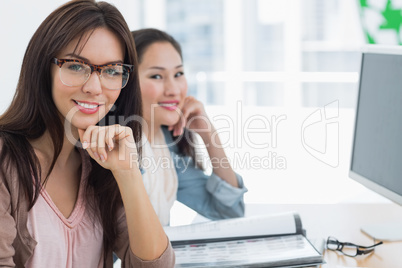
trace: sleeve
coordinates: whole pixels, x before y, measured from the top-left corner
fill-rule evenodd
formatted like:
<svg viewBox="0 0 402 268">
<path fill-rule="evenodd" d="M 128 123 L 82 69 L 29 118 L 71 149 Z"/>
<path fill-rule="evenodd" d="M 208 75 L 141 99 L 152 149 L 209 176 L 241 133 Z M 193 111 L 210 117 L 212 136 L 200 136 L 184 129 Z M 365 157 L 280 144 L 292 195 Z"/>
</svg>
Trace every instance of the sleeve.
<svg viewBox="0 0 402 268">
<path fill-rule="evenodd" d="M 16 223 L 14 219 L 11 214 L 11 198 L 10 193 L 7 188 L 4 182 L 4 178 L 2 178 L 0 172 L 0 267 L 15 267 L 15 262 L 14 264 L 13 258 L 15 251 L 13 244 L 17 234 Z"/>
<path fill-rule="evenodd" d="M 160 257 L 154 260 L 150 261 L 145 261 L 137 257 L 132 251 L 129 244 L 128 231 L 125 213 L 123 208 L 121 208 L 121 212 L 119 214 L 118 223 L 117 221 L 119 234 L 116 242 L 114 251 L 119 258 L 121 259 L 122 263 L 122 267 L 157 268 L 169 268 L 174 267 L 175 263 L 175 257 L 173 249 L 169 240 L 167 246 L 165 250 Z"/>
<path fill-rule="evenodd" d="M 180 157 L 182 161 L 176 161 L 176 169 L 179 182 L 179 186 L 177 196 L 177 200 L 191 208 L 200 214 L 206 217 L 214 220 L 217 219 L 240 217 L 244 216 L 244 202 L 243 197 L 247 189 L 244 185 L 242 177 L 236 173 L 239 188 L 234 187 L 213 173 L 210 175 L 206 175 L 203 170 L 197 168 L 191 158 L 187 156 L 183 157 L 177 155 L 173 157 Z"/>
</svg>

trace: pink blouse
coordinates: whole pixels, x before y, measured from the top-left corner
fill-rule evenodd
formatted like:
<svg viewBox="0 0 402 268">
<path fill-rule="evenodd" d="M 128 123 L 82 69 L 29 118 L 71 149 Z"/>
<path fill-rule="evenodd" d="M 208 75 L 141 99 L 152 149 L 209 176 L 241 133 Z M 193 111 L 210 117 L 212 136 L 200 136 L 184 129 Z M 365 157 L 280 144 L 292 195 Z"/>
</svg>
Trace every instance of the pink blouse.
<svg viewBox="0 0 402 268">
<path fill-rule="evenodd" d="M 29 211 L 27 227 L 32 237 L 38 242 L 31 257 L 28 261 L 26 267 L 61 267 L 65 268 L 88 267 L 103 267 L 103 253 L 102 249 L 103 241 L 103 232 L 99 221 L 94 222 L 89 214 L 89 209 L 85 208 L 84 184 L 82 178 L 77 201 L 74 208 L 69 218 L 65 218 L 53 202 L 44 188 L 33 208 Z"/>
</svg>

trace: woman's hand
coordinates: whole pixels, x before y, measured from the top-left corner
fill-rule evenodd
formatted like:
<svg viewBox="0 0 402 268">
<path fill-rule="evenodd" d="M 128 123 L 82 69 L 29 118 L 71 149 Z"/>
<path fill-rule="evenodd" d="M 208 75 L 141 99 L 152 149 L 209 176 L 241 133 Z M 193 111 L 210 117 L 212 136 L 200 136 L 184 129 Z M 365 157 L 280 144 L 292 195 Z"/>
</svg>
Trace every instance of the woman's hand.
<svg viewBox="0 0 402 268">
<path fill-rule="evenodd" d="M 211 163 L 213 168 L 213 172 L 221 178 L 233 186 L 238 188 L 238 184 L 236 176 L 224 151 L 219 136 L 213 126 L 205 112 L 203 104 L 192 96 L 187 96 L 184 101 L 184 104 L 182 108 L 182 115 L 179 121 L 174 126 L 169 126 L 169 131 L 173 130 L 173 136 L 181 135 L 185 127 L 198 133 L 206 146 L 210 159 L 215 159 Z"/>
<path fill-rule="evenodd" d="M 153 260 L 161 256 L 168 244 L 168 240 L 149 199 L 145 188 L 143 184 L 142 177 L 138 167 L 137 149 L 131 128 L 115 124 L 111 126 L 90 126 L 85 130 L 79 129 L 78 132 L 84 149 L 86 149 L 91 157 L 99 163 L 103 168 L 111 170 L 119 188 L 125 211 L 128 230 L 128 237 L 131 251 L 138 257 L 144 260 Z"/>
<path fill-rule="evenodd" d="M 203 104 L 192 96 L 188 96 L 184 99 L 184 103 L 181 109 L 182 115 L 181 113 L 180 119 L 175 125 L 169 126 L 169 130 L 172 131 L 174 136 L 178 136 L 182 134 L 185 127 L 197 133 L 202 137 L 208 133 L 210 134 L 212 130 L 212 125 L 205 111 Z"/>
<path fill-rule="evenodd" d="M 90 156 L 95 160 L 103 167 L 112 171 L 115 170 L 129 170 L 134 167 L 138 167 L 138 155 L 136 145 L 131 128 L 115 124 L 117 125 L 105 126 L 89 126 L 86 130 L 78 129 L 79 134 L 83 149 L 86 149 Z"/>
</svg>

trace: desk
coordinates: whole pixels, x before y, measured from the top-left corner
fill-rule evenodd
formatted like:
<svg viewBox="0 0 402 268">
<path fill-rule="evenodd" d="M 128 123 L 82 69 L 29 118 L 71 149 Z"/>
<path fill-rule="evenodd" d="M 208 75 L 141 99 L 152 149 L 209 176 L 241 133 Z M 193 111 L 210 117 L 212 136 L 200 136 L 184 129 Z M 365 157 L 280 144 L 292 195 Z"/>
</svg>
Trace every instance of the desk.
<svg viewBox="0 0 402 268">
<path fill-rule="evenodd" d="M 289 211 L 293 211 L 298 212 L 301 217 L 302 223 L 307 232 L 307 237 L 314 238 L 326 238 L 330 235 L 336 237 L 339 241 L 350 242 L 363 245 L 372 245 L 374 240 L 360 231 L 360 226 L 369 223 L 379 223 L 387 221 L 398 221 L 402 223 L 402 207 L 392 203 L 388 204 L 317 204 L 293 205 L 259 204 L 246 204 L 246 216 L 277 213 Z M 373 254 L 366 256 L 360 256 L 353 258 L 345 256 L 336 252 L 326 250 L 324 254 L 326 263 L 322 268 L 343 267 L 354 267 L 387 268 L 402 267 L 402 241 L 400 242 L 386 242 L 375 249 Z"/>
</svg>

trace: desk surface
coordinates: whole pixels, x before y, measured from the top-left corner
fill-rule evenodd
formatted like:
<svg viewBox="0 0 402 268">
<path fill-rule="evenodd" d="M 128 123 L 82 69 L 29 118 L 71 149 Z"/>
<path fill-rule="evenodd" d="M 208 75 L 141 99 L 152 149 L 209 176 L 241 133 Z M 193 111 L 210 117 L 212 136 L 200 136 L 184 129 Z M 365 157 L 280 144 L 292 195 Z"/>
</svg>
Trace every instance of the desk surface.
<svg viewBox="0 0 402 268">
<path fill-rule="evenodd" d="M 301 217 L 302 223 L 307 232 L 307 237 L 314 238 L 326 238 L 329 236 L 335 236 L 339 241 L 350 242 L 363 245 L 369 245 L 373 244 L 373 239 L 360 231 L 361 226 L 368 223 L 378 223 L 390 221 L 394 222 L 398 221 L 402 223 L 402 207 L 395 204 L 317 204 L 293 205 L 259 204 L 247 204 L 246 209 L 246 215 L 269 214 L 290 211 L 298 212 Z M 402 241 L 398 242 L 386 242 L 375 249 L 374 253 L 366 256 L 360 256 L 353 258 L 345 256 L 336 252 L 326 250 L 324 254 L 327 264 L 322 266 L 322 268 L 339 267 L 367 267 L 374 268 L 378 267 L 385 268 L 402 267 Z"/>
</svg>

